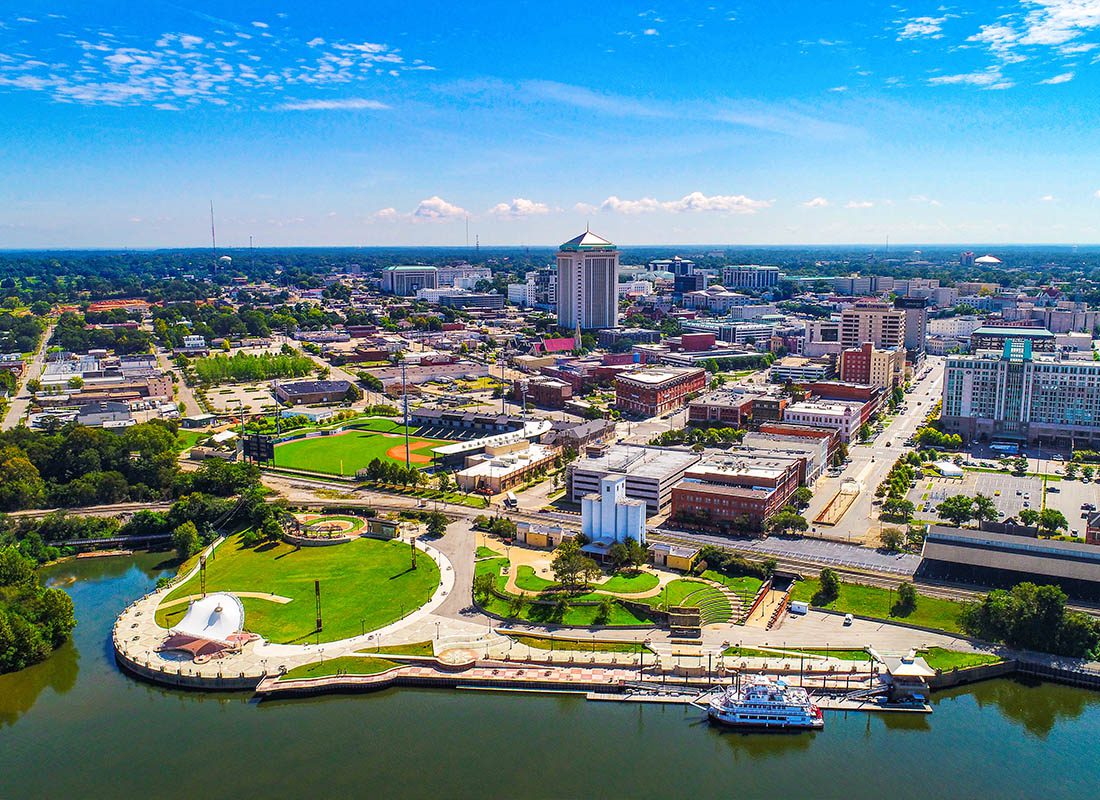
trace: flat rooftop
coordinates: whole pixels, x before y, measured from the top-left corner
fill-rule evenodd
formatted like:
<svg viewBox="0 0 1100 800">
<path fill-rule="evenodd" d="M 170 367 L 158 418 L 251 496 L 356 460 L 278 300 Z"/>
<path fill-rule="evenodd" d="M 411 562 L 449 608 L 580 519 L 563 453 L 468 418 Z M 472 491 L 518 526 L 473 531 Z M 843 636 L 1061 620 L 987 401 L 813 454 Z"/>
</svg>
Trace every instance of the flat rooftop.
<svg viewBox="0 0 1100 800">
<path fill-rule="evenodd" d="M 614 445 L 602 456 L 581 458 L 572 465 L 573 471 L 626 474 L 631 477 L 638 477 L 664 479 L 682 472 L 699 461 L 700 456 L 690 451 L 632 445 Z"/>
<path fill-rule="evenodd" d="M 626 381 L 649 385 L 655 385 L 696 373 L 701 371 L 701 368 L 678 367 L 660 367 L 621 374 L 617 378 Z"/>
</svg>

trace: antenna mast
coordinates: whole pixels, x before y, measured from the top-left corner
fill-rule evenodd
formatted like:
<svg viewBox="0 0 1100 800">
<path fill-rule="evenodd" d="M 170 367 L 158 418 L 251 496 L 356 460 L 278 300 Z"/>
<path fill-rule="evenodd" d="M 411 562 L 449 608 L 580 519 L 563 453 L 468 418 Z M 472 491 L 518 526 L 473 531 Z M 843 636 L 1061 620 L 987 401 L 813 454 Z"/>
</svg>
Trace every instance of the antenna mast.
<svg viewBox="0 0 1100 800">
<path fill-rule="evenodd" d="M 212 240 L 213 268 L 215 274 L 217 270 L 217 261 L 216 238 L 215 231 L 214 208 L 211 199 L 210 204 L 211 238 Z"/>
</svg>

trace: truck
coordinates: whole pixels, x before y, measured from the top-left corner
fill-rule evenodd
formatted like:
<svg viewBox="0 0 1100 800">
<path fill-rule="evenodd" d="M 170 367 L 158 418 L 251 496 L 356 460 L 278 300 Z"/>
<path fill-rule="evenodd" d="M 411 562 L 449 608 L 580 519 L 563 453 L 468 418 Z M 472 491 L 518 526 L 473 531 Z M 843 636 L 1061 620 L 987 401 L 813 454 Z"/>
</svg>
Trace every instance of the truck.
<svg viewBox="0 0 1100 800">
<path fill-rule="evenodd" d="M 792 601 L 790 604 L 790 613 L 802 615 L 808 613 L 809 605 L 806 601 Z"/>
<path fill-rule="evenodd" d="M 504 504 L 505 508 L 512 510 L 518 509 L 518 499 L 512 490 L 505 495 Z"/>
</svg>

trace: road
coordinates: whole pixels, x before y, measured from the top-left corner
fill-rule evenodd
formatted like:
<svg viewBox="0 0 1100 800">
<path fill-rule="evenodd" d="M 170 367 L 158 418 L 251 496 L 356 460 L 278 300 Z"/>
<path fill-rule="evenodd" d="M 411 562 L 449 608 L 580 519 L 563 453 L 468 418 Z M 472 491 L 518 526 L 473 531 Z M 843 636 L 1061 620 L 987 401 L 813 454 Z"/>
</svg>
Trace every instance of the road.
<svg viewBox="0 0 1100 800">
<path fill-rule="evenodd" d="M 926 366 L 930 368 L 929 376 L 913 384 L 913 389 L 906 397 L 907 410 L 893 419 L 880 434 L 866 444 L 851 444 L 849 448 L 850 462 L 839 477 L 822 477 L 813 488 L 815 495 L 804 515 L 812 523 L 838 491 L 843 480 L 851 478 L 859 483 L 861 491 L 857 499 L 837 525 L 829 527 L 819 526 L 812 532 L 827 538 L 876 545 L 881 525 L 877 517 L 877 507 L 872 504 L 875 489 L 883 481 L 897 458 L 908 450 L 903 443 L 920 428 L 929 410 L 941 397 L 944 361 L 942 357 L 929 357 Z"/>
<path fill-rule="evenodd" d="M 18 388 L 3 419 L 2 427 L 6 429 L 15 428 L 26 415 L 30 406 L 31 396 L 26 389 L 27 383 L 32 379 L 39 378 L 44 368 L 46 349 L 56 326 L 56 322 L 50 322 L 43 336 L 38 349 L 25 370 L 22 383 Z"/>
<path fill-rule="evenodd" d="M 186 384 L 180 371 L 173 365 L 168 357 L 168 351 L 160 347 L 156 347 L 156 356 L 159 368 L 167 373 L 175 375 L 177 379 L 174 384 L 176 395 L 176 401 L 184 403 L 183 416 L 197 416 L 204 413 L 191 388 Z"/>
</svg>

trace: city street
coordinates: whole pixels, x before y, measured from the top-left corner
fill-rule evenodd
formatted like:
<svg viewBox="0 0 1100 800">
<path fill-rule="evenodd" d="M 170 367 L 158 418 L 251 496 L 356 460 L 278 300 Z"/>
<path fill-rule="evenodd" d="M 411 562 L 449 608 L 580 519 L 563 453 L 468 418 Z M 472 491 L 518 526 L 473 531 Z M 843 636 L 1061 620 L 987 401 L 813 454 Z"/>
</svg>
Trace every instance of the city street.
<svg viewBox="0 0 1100 800">
<path fill-rule="evenodd" d="M 823 476 L 813 488 L 814 497 L 804 515 L 810 521 L 814 534 L 834 539 L 876 545 L 879 529 L 876 507 L 872 504 L 874 490 L 883 480 L 897 458 L 909 449 L 903 443 L 920 428 L 929 410 L 941 397 L 944 362 L 942 357 L 929 356 L 924 367 L 930 370 L 927 377 L 914 383 L 912 391 L 905 396 L 907 410 L 895 417 L 867 444 L 849 444 L 849 463 L 840 476 Z M 843 481 L 850 478 L 860 485 L 860 494 L 836 526 L 814 526 L 813 521 L 838 492 Z"/>
<path fill-rule="evenodd" d="M 39 347 L 31 361 L 25 367 L 24 375 L 4 417 L 2 427 L 6 429 L 15 428 L 26 415 L 29 408 L 31 397 L 26 388 L 28 382 L 41 376 L 45 365 L 45 356 L 48 344 L 53 335 L 57 323 L 51 322 L 44 333 Z"/>
</svg>

